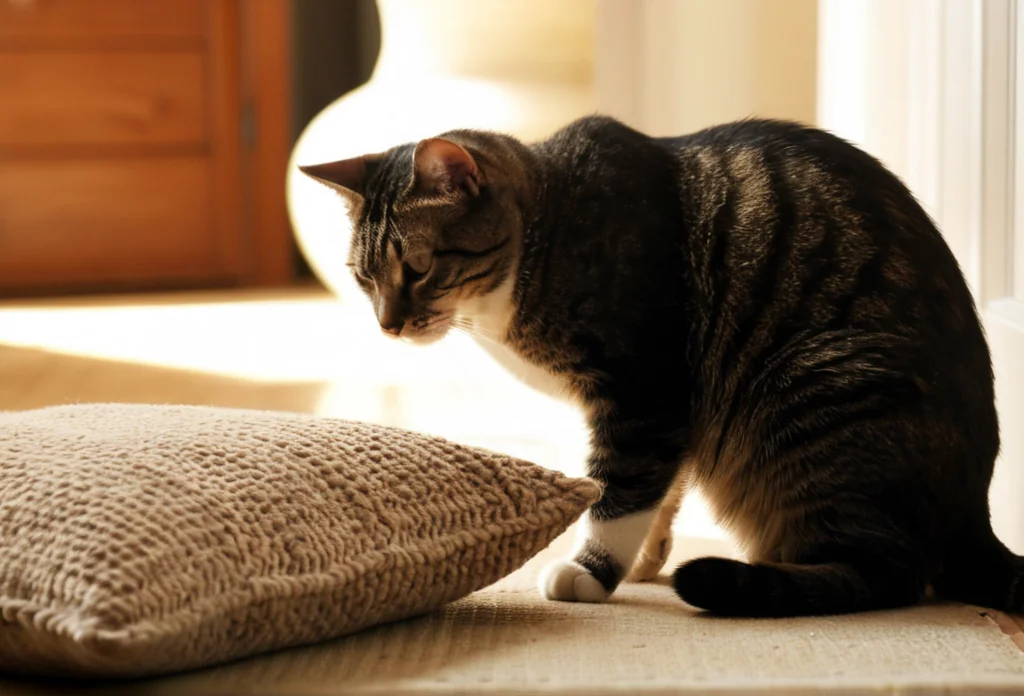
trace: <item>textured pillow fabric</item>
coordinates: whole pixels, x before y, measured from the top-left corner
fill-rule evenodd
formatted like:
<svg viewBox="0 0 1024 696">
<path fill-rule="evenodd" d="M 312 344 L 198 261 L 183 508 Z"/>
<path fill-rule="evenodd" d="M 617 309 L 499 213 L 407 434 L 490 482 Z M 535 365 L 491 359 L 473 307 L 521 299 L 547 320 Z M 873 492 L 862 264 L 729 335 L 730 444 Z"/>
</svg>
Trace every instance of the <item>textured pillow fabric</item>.
<svg viewBox="0 0 1024 696">
<path fill-rule="evenodd" d="M 206 408 L 123 405 L 79 405 L 0 414 L 0 671 L 85 676 L 136 676 L 190 668 L 343 635 L 371 625 L 421 614 L 497 581 L 543 549 L 600 496 L 596 482 L 574 479 L 513 458 L 398 429 L 310 416 Z"/>
</svg>

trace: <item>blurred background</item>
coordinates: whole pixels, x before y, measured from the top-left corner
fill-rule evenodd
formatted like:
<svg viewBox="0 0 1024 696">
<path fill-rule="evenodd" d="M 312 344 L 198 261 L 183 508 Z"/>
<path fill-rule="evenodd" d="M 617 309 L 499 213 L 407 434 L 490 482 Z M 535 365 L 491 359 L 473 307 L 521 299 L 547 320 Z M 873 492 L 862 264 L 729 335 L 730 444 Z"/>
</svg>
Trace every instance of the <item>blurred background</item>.
<svg viewBox="0 0 1024 696">
<path fill-rule="evenodd" d="M 1018 50 L 1024 7 L 1012 0 L 0 0 L 0 410 L 89 401 L 180 403 L 293 410 L 390 423 L 497 449 L 571 472 L 581 472 L 587 437 L 578 413 L 521 385 L 460 334 L 428 348 L 407 347 L 381 338 L 369 308 L 348 283 L 343 263 L 349 227 L 339 200 L 325 189 L 293 175 L 295 165 L 375 151 L 455 127 L 496 128 L 533 141 L 582 114 L 603 111 L 653 135 L 676 135 L 746 116 L 790 118 L 830 129 L 872 152 L 903 177 L 942 226 L 974 290 L 993 344 L 1006 444 L 993 496 L 1000 532 L 1024 552 L 1024 403 L 1024 206 L 1015 206 L 1024 190 L 1024 107 L 1018 109 L 1024 50 Z M 719 535 L 699 503 L 687 506 L 682 526 L 688 533 Z"/>
</svg>

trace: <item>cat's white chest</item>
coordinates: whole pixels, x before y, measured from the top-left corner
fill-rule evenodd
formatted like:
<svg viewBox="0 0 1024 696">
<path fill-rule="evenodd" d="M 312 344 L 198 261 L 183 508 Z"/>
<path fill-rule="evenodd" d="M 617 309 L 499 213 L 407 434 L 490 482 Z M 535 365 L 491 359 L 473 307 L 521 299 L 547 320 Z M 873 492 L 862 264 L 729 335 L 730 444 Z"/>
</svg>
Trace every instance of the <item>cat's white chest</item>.
<svg viewBox="0 0 1024 696">
<path fill-rule="evenodd" d="M 514 311 L 512 296 L 513 284 L 511 275 L 508 281 L 492 293 L 484 297 L 470 299 L 459 308 L 459 315 L 473 323 L 475 341 L 481 347 L 506 370 L 520 381 L 534 389 L 549 396 L 561 399 L 570 398 L 571 392 L 567 381 L 523 359 L 513 350 L 501 342 L 507 333 Z"/>
<path fill-rule="evenodd" d="M 571 400 L 571 392 L 566 380 L 555 375 L 546 370 L 524 360 L 511 349 L 504 345 L 484 338 L 476 338 L 476 343 L 507 371 L 521 382 L 534 389 L 551 397 L 567 400 Z"/>
</svg>

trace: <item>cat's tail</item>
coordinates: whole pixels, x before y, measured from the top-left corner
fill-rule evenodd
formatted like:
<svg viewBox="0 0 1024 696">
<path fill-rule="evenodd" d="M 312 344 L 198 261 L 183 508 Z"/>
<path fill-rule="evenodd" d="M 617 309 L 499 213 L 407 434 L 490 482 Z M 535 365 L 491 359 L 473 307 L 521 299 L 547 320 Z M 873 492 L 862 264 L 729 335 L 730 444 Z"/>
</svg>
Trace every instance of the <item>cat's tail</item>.
<svg viewBox="0 0 1024 696">
<path fill-rule="evenodd" d="M 947 550 L 942 573 L 936 584 L 936 592 L 941 598 L 967 603 L 1011 613 L 1024 613 L 1024 557 L 1013 554 L 993 533 L 987 524 L 976 533 L 957 539 Z"/>
<path fill-rule="evenodd" d="M 772 617 L 837 614 L 911 605 L 925 598 L 926 572 L 901 558 L 890 562 L 876 556 L 872 558 L 862 557 L 858 561 L 814 564 L 762 563 L 752 564 L 721 558 L 701 558 L 685 563 L 676 570 L 673 580 L 675 590 L 682 599 L 693 606 L 723 615 L 754 617 Z M 932 584 L 937 598 L 962 602 L 1011 613 L 1024 613 L 1024 558 L 1009 551 L 985 524 L 984 532 L 955 538 L 945 552 L 942 567 Z"/>
<path fill-rule="evenodd" d="M 858 563 L 843 563 L 797 564 L 768 562 L 752 564 L 730 559 L 707 557 L 686 562 L 675 571 L 673 584 L 677 594 L 690 605 L 720 615 L 750 617 L 781 617 L 838 614 L 909 605 L 921 600 L 923 589 L 920 572 L 892 564 Z"/>
</svg>

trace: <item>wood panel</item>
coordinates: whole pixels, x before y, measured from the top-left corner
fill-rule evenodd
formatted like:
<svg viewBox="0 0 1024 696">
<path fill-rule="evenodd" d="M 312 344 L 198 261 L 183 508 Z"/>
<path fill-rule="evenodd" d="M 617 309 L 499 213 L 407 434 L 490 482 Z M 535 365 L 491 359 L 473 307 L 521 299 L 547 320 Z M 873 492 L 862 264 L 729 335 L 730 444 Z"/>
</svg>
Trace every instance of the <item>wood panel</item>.
<svg viewBox="0 0 1024 696">
<path fill-rule="evenodd" d="M 0 288 L 6 287 L 136 282 L 204 277 L 215 278 L 224 271 L 212 226 L 213 210 L 210 163 L 206 158 L 196 157 L 138 158 L 56 161 L 35 160 L 0 163 Z"/>
<path fill-rule="evenodd" d="M 284 206 L 284 174 L 290 142 L 289 114 L 290 0 L 0 0 L 0 295 L 286 283 L 291 279 L 294 247 Z"/>
<path fill-rule="evenodd" d="M 291 147 L 291 65 L 280 57 L 289 55 L 292 19 L 290 3 L 283 0 L 248 0 L 242 4 L 242 100 L 252 112 L 258 131 L 250 146 L 243 151 L 243 175 L 248 193 L 249 227 L 254 262 L 250 269 L 250 277 L 257 285 L 270 286 L 288 283 L 294 273 L 294 242 L 286 207 L 285 190 L 286 173 Z"/>
<path fill-rule="evenodd" d="M 204 58 L 200 52 L 86 52 L 70 51 L 38 52 L 0 53 L 0 154 L 9 147 L 27 148 L 46 145 L 99 145 L 200 143 L 207 137 L 204 97 Z"/>
<path fill-rule="evenodd" d="M 4 0 L 0 5 L 0 48 L 15 45 L 84 43 L 105 47 L 120 41 L 136 44 L 148 40 L 159 39 L 189 40 L 200 43 L 205 30 L 205 0 Z"/>
<path fill-rule="evenodd" d="M 210 73 L 207 85 L 207 103 L 211 115 L 210 134 L 210 153 L 212 157 L 212 191 L 216 205 L 214 211 L 215 236 L 213 240 L 220 265 L 231 269 L 237 281 L 242 281 L 245 267 L 252 261 L 247 256 L 247 225 L 241 165 L 242 123 L 240 92 L 241 66 L 240 45 L 241 23 L 240 19 L 239 0 L 217 0 L 208 3 L 208 57 Z"/>
</svg>

